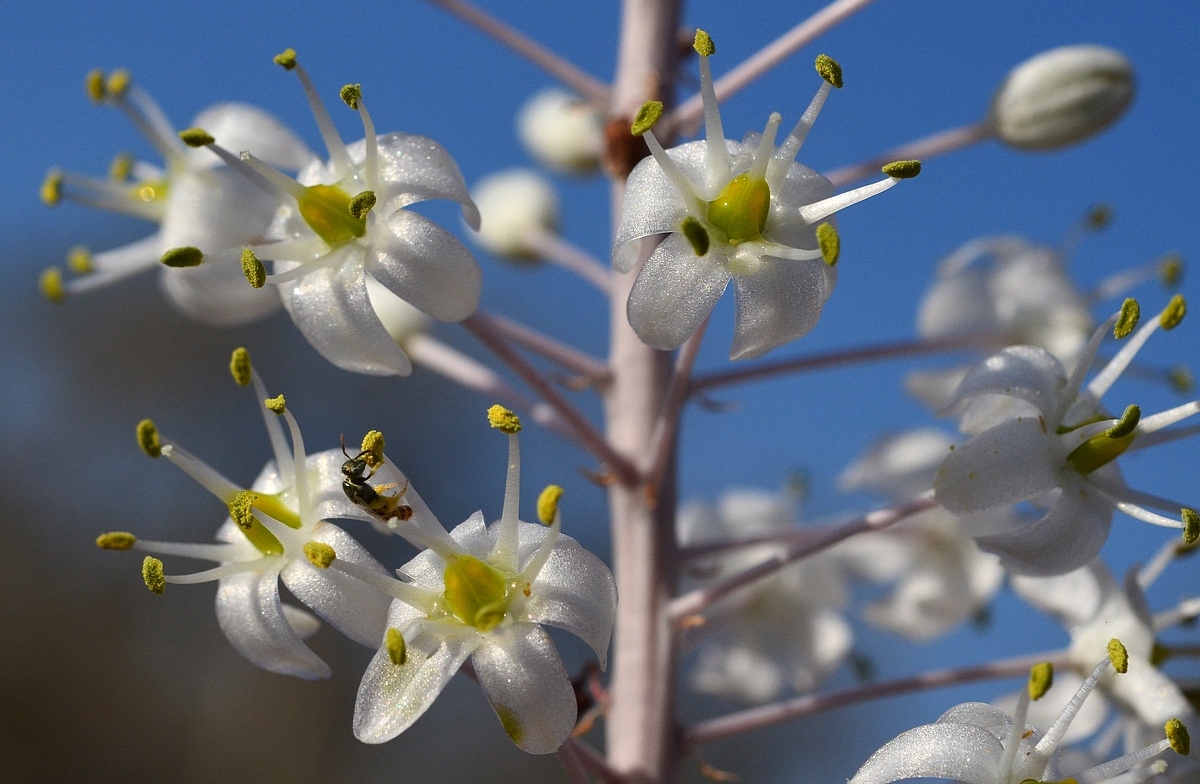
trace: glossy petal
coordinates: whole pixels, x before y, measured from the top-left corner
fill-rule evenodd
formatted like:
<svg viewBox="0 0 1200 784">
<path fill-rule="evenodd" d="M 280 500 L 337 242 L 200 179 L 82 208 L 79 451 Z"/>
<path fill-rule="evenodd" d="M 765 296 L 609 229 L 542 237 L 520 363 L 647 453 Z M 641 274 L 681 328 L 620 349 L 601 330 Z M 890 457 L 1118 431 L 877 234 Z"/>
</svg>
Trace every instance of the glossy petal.
<svg viewBox="0 0 1200 784">
<path fill-rule="evenodd" d="M 1095 617 L 1109 600 L 1119 592 L 1119 588 L 1106 567 L 1100 563 L 1091 563 L 1078 569 L 1051 577 L 1014 576 L 1010 582 L 1014 592 L 1037 609 L 1051 614 L 1065 626 L 1069 628 L 1083 624 Z"/>
<path fill-rule="evenodd" d="M 360 263 L 350 260 L 344 263 L 315 270 L 296 281 L 280 286 L 284 303 L 296 325 L 319 353 L 334 365 L 346 370 L 372 375 L 408 375 L 411 371 L 411 364 L 404 352 L 391 338 L 376 316 L 367 295 L 363 268 Z M 344 253 L 361 252 L 355 246 L 334 252 Z"/>
<path fill-rule="evenodd" d="M 373 227 L 371 231 L 372 244 L 366 260 L 367 271 L 390 291 L 435 319 L 453 322 L 461 321 L 477 309 L 482 287 L 482 275 L 479 267 L 469 250 L 451 234 L 417 213 L 408 211 L 397 211 L 388 217 L 386 226 Z"/>
<path fill-rule="evenodd" d="M 922 300 L 917 313 L 917 331 L 922 337 L 933 339 L 954 336 L 992 333 L 998 329 L 988 290 L 988 277 L 986 271 L 981 269 L 970 269 L 960 274 L 937 280 Z"/>
<path fill-rule="evenodd" d="M 278 568 L 261 572 L 240 574 L 220 580 L 216 600 L 217 620 L 223 632 L 235 649 L 254 664 L 269 671 L 309 680 L 330 677 L 330 668 L 304 644 L 285 616 L 279 597 L 278 584 Z"/>
<path fill-rule="evenodd" d="M 952 512 L 970 512 L 1023 501 L 1059 486 L 1062 481 L 1062 468 L 1052 452 L 1053 437 L 1046 434 L 1041 423 L 1035 419 L 1025 418 L 1005 422 L 978 435 L 949 453 L 938 472 L 934 485 L 937 501 Z"/>
<path fill-rule="evenodd" d="M 1113 515 L 1113 508 L 1107 501 L 1088 492 L 1084 482 L 1070 482 L 1049 511 L 1039 520 L 1012 533 L 977 538 L 980 549 L 999 555 L 1004 568 L 1012 573 L 1045 576 L 1065 573 L 1085 565 L 1096 557 L 1107 538 Z"/>
<path fill-rule="evenodd" d="M 503 628 L 502 632 L 488 638 L 476 650 L 472 659 L 480 684 L 509 735 L 517 746 L 528 753 L 543 754 L 555 752 L 569 736 L 577 719 L 577 705 L 567 673 L 549 636 L 537 624 L 515 623 Z"/>
<path fill-rule="evenodd" d="M 961 724 L 941 723 L 918 727 L 903 733 L 875 752 L 849 782 L 849 784 L 885 784 L 904 779 L 923 777 L 952 779 L 973 784 L 1010 784 L 1001 781 L 998 770 L 1003 750 L 999 741 L 988 731 L 979 727 Z"/>
<path fill-rule="evenodd" d="M 1010 346 L 975 366 L 962 381 L 949 408 L 953 409 L 968 399 L 981 395 L 994 394 L 1019 398 L 1037 406 L 1052 430 L 1062 423 L 1057 420 L 1059 398 L 1066 381 L 1065 372 L 1059 362 L 1045 350 L 1030 346 Z"/>
<path fill-rule="evenodd" d="M 969 725 L 986 730 L 998 740 L 1003 741 L 1008 735 L 1013 723 L 1010 715 L 992 705 L 980 702 L 970 702 L 956 705 L 947 710 L 937 719 L 936 723 L 945 724 Z"/>
<path fill-rule="evenodd" d="M 1109 687 L 1114 698 L 1133 710 L 1142 723 L 1160 728 L 1170 718 L 1179 718 L 1190 728 L 1197 726 L 1195 709 L 1175 682 L 1145 659 L 1130 659 L 1128 672 L 1112 679 Z"/>
<path fill-rule="evenodd" d="M 385 210 L 398 209 L 413 203 L 430 199 L 443 199 L 458 202 L 461 206 L 464 220 L 473 230 L 478 230 L 480 223 L 479 215 L 457 164 L 446 149 L 436 141 L 422 136 L 391 132 L 378 137 L 381 177 L 384 182 L 383 194 L 377 194 L 380 206 Z M 352 159 L 359 161 L 365 157 L 365 141 L 359 141 L 348 146 Z"/>
<path fill-rule="evenodd" d="M 839 487 L 845 491 L 868 489 L 900 498 L 913 497 L 931 488 L 937 469 L 948 454 L 955 441 L 953 437 L 939 430 L 924 428 L 907 431 L 878 440 L 861 459 L 844 470 L 838 479 Z"/>
<path fill-rule="evenodd" d="M 359 643 L 372 648 L 377 647 L 384 633 L 391 597 L 368 585 L 335 569 L 319 569 L 305 560 L 295 559 L 282 569 L 281 578 L 290 591 L 303 603 L 344 634 Z M 387 570 L 347 533 L 336 526 L 322 522 L 317 525 L 310 540 L 332 546 L 339 559 L 360 565 L 386 576 Z"/>
<path fill-rule="evenodd" d="M 277 210 L 277 201 L 239 173 L 223 166 L 218 168 L 187 172 L 172 178 L 160 234 L 163 250 L 187 246 L 199 247 L 206 255 L 235 250 L 240 255 L 241 246 L 261 241 Z M 240 265 L 232 268 L 240 274 Z"/>
<path fill-rule="evenodd" d="M 629 272 L 636 263 L 639 245 L 633 241 L 653 234 L 664 234 L 675 231 L 687 213 L 685 204 L 674 184 L 669 180 L 653 157 L 647 157 L 637 164 L 626 181 L 624 204 L 614 243 L 613 265 L 620 272 Z M 669 155 L 693 183 L 703 183 L 705 175 L 705 142 L 696 141 L 667 150 Z"/>
<path fill-rule="evenodd" d="M 257 157 L 273 166 L 290 171 L 297 171 L 314 158 L 313 151 L 275 117 L 255 106 L 239 103 L 223 103 L 205 109 L 193 121 L 192 126 L 202 128 L 214 137 L 219 145 L 236 154 L 242 151 L 249 151 Z M 221 160 L 207 149 L 189 149 L 188 154 L 198 165 L 217 166 Z"/>
<path fill-rule="evenodd" d="M 634 284 L 627 305 L 628 319 L 635 332 L 648 345 L 661 350 L 671 350 L 680 346 L 694 333 L 709 315 L 728 283 L 730 275 L 715 248 L 703 257 L 697 257 L 689 243 L 681 234 L 671 234 L 655 251 L 647 261 Z"/>
<path fill-rule="evenodd" d="M 758 357 L 776 347 L 799 338 L 808 333 L 816 324 L 825 302 L 831 294 L 836 281 L 836 269 L 819 260 L 796 261 L 763 257 L 758 270 L 752 273 L 734 276 L 736 299 L 736 322 L 730 359 L 742 359 Z"/>
<path fill-rule="evenodd" d="M 772 194 L 771 210 L 763 234 L 768 240 L 792 247 L 806 249 L 818 249 L 815 233 L 815 226 L 807 223 L 800 217 L 799 208 L 834 195 L 834 188 L 831 182 L 818 173 L 801 164 L 793 162 L 789 167 L 785 180 L 778 193 Z M 820 222 L 829 222 L 836 227 L 836 218 L 831 216 Z"/>
</svg>

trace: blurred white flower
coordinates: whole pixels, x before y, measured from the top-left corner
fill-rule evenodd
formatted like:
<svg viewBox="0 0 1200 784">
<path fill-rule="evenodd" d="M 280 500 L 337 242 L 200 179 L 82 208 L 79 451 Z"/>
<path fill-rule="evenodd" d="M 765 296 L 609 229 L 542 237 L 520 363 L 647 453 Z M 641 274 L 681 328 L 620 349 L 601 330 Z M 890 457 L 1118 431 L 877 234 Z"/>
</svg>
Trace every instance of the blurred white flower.
<svg viewBox="0 0 1200 784">
<path fill-rule="evenodd" d="M 1133 66 L 1120 52 L 1099 45 L 1075 45 L 1061 47 L 1041 53 L 1021 63 L 1012 70 L 993 98 L 988 121 L 997 137 L 1010 146 L 1033 150 L 1050 150 L 1074 144 L 1096 134 L 1117 120 L 1131 103 L 1134 93 Z"/>
<path fill-rule="evenodd" d="M 514 415 L 498 406 L 488 412 L 493 425 L 510 434 L 509 469 L 502 518 L 488 528 L 480 511 L 447 534 L 433 515 L 415 515 L 404 521 L 394 517 L 388 524 L 415 545 L 428 548 L 398 571 L 404 582 L 364 575 L 394 596 L 385 633 L 375 640 L 380 649 L 369 665 L 360 686 L 354 720 L 354 732 L 363 742 L 382 743 L 405 731 L 425 711 L 469 656 L 478 680 L 507 733 L 520 748 L 530 753 L 552 753 L 568 738 L 576 722 L 577 704 L 565 667 L 543 625 L 563 628 L 591 645 L 603 667 L 615 617 L 616 595 L 612 574 L 598 558 L 560 532 L 559 488 L 549 487 L 538 500 L 538 514 L 543 526 L 518 520 L 520 464 L 516 433 L 520 426 Z"/>
<path fill-rule="evenodd" d="M 836 558 L 819 553 L 733 594 L 705 614 L 706 624 L 692 633 L 699 636 L 698 652 L 689 683 L 696 691 L 758 703 L 769 701 L 786 691 L 811 692 L 836 669 L 851 649 L 854 635 L 839 610 L 848 602 L 845 581 Z M 694 502 L 681 508 L 676 532 L 682 545 L 698 545 L 782 532 L 793 528 L 793 507 L 789 498 L 763 491 L 735 490 L 725 493 L 715 509 Z M 705 578 L 722 577 L 742 571 L 778 553 L 778 545 L 758 545 L 735 550 L 702 567 Z"/>
<path fill-rule="evenodd" d="M 79 247 L 67 258 L 75 277 L 63 281 L 61 270 L 50 270 L 43 276 L 43 290 L 51 299 L 82 293 L 159 266 L 162 288 L 169 301 L 189 318 L 207 324 L 232 325 L 254 321 L 279 309 L 278 293 L 248 288 L 236 264 L 243 245 L 262 242 L 276 210 L 276 202 L 208 151 L 185 147 L 155 101 L 121 70 L 106 77 L 97 71 L 89 75 L 88 88 L 93 99 L 124 111 L 164 159 L 165 169 L 124 155 L 117 157 L 107 180 L 52 170 L 42 190 L 42 198 L 52 205 L 63 199 L 144 219 L 160 224 L 157 233 L 129 245 L 94 255 Z M 193 124 L 205 127 L 219 142 L 238 149 L 251 148 L 272 165 L 295 171 L 314 158 L 308 147 L 272 116 L 249 104 L 229 103 L 209 107 L 196 117 Z M 199 266 L 173 267 L 160 263 L 168 252 L 182 247 L 198 251 L 185 259 Z"/>
<path fill-rule="evenodd" d="M 782 116 L 772 114 L 762 135 L 751 134 L 741 143 L 726 141 L 707 59 L 715 50 L 707 33 L 697 30 L 695 47 L 700 56 L 701 89 L 704 103 L 706 139 L 663 150 L 650 128 L 662 113 L 662 104 L 646 103 L 633 125 L 633 132 L 646 140 L 653 156 L 638 163 L 629 176 L 613 250 L 613 266 L 622 273 L 633 270 L 640 258 L 643 237 L 666 235 L 639 270 L 626 307 L 630 324 L 646 344 L 666 351 L 680 346 L 707 318 L 732 278 L 736 288 L 736 323 L 731 359 L 755 357 L 811 331 L 835 285 L 839 243 L 832 214 L 919 173 L 919 162 L 901 162 L 884 167 L 887 179 L 834 197 L 830 181 L 794 161 L 831 88 L 842 86 L 841 66 L 823 54 L 816 65 L 824 81 L 812 103 L 780 146 L 774 145 Z"/>
<path fill-rule="evenodd" d="M 604 116 L 592 105 L 558 88 L 547 88 L 533 95 L 521 107 L 517 121 L 518 134 L 526 149 L 542 164 L 557 171 L 575 174 L 586 174 L 598 169 L 604 149 Z"/>
<path fill-rule="evenodd" d="M 535 261 L 539 255 L 531 240 L 536 234 L 556 231 L 559 218 L 558 196 L 550 182 L 535 172 L 523 169 L 511 169 L 488 176 L 475 185 L 472 195 L 480 213 L 481 221 L 474 237 L 485 249 L 499 256 L 521 261 Z"/>
<path fill-rule="evenodd" d="M 1172 528 L 1184 528 L 1181 517 L 1165 517 L 1150 508 L 1181 515 L 1184 505 L 1126 487 L 1115 461 L 1118 456 L 1190 434 L 1188 429 L 1163 430 L 1200 411 L 1199 400 L 1144 418 L 1137 406 L 1129 406 L 1119 419 L 1104 413 L 1100 400 L 1158 326 L 1173 328 L 1185 314 L 1185 303 L 1178 294 L 1162 312 L 1139 330 L 1085 388 L 1082 384 L 1106 332 L 1115 326 L 1123 338 L 1137 322 L 1137 304 L 1132 300 L 1097 330 L 1082 353 L 1074 372 L 1068 377 L 1061 364 L 1044 349 L 1027 346 L 1008 347 L 972 369 L 960 385 L 953 406 L 987 395 L 1008 398 L 1008 417 L 953 450 L 941 466 L 934 485 L 938 502 L 958 515 L 1031 501 L 1048 510 L 1036 521 L 1009 532 L 976 537 L 983 550 L 997 553 L 1008 571 L 1039 576 L 1063 574 L 1093 561 L 1107 537 L 1115 508 L 1139 520 Z"/>
</svg>

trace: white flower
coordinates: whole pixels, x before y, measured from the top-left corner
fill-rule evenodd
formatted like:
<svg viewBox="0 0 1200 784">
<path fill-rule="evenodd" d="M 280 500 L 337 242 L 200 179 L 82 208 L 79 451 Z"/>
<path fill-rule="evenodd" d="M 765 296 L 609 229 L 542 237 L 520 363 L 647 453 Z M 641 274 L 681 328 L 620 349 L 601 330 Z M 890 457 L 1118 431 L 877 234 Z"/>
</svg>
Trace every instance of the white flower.
<svg viewBox="0 0 1200 784">
<path fill-rule="evenodd" d="M 1031 677 L 1030 687 L 1022 691 L 1014 717 L 992 706 L 982 703 L 963 703 L 948 710 L 933 724 L 921 726 L 903 733 L 873 754 L 848 784 L 882 784 L 912 778 L 946 778 L 973 784 L 1020 784 L 1027 781 L 1043 782 L 1061 779 L 1054 757 L 1073 721 L 1100 678 L 1111 666 L 1107 660 L 1095 668 L 1045 734 L 1025 724 L 1033 688 L 1039 698 L 1045 691 L 1035 686 L 1036 677 Z M 1181 731 L 1176 723 L 1168 729 L 1169 737 L 1119 758 L 1084 771 L 1076 778 L 1088 784 L 1124 784 L 1128 779 L 1117 777 L 1171 748 L 1186 752 L 1186 727 Z"/>
<path fill-rule="evenodd" d="M 886 189 L 919 171 L 919 163 L 892 164 L 884 169 L 897 175 L 836 197 L 828 179 L 793 161 L 832 87 L 841 87 L 841 67 L 822 54 L 816 65 L 825 81 L 805 113 L 779 148 L 774 145 L 782 117 L 773 113 L 761 137 L 749 134 L 742 144 L 725 140 L 707 59 L 714 49 L 706 32 L 696 31 L 696 49 L 699 54 L 707 140 L 688 143 L 664 151 L 649 128 L 663 109 L 653 101 L 642 108 L 632 130 L 644 137 L 654 156 L 639 162 L 629 177 L 613 251 L 614 267 L 623 273 L 633 270 L 639 259 L 643 238 L 667 234 L 639 271 L 627 304 L 629 323 L 645 343 L 664 351 L 678 347 L 703 323 L 732 278 L 736 289 L 736 323 L 731 358 L 753 358 L 811 331 L 835 285 L 838 239 L 831 215 L 839 210 Z"/>
<path fill-rule="evenodd" d="M 345 146 L 307 75 L 295 60 L 295 53 L 288 49 L 275 60 L 300 77 L 330 155 L 328 163 L 313 159 L 293 181 L 247 151 L 237 156 L 223 146 L 210 145 L 211 150 L 275 196 L 280 207 L 269 232 L 275 242 L 250 247 L 253 253 L 274 261 L 274 273 L 264 282 L 279 285 L 285 306 L 303 335 L 327 360 L 346 370 L 375 375 L 408 375 L 412 364 L 372 309 L 367 280 L 373 279 L 432 318 L 459 322 L 477 309 L 482 283 L 481 271 L 469 251 L 451 234 L 406 206 L 434 197 L 459 202 L 466 223 L 478 228 L 479 216 L 457 166 L 443 146 L 425 137 L 396 133 L 377 136 L 357 84 L 342 88 L 343 100 L 360 114 L 366 138 Z M 262 286 L 261 268 L 251 282 Z M 262 264 L 252 255 L 246 264 Z"/>
<path fill-rule="evenodd" d="M 576 174 L 590 173 L 598 168 L 604 149 L 604 117 L 595 107 L 557 88 L 548 88 L 538 92 L 526 101 L 520 110 L 517 121 L 517 128 L 520 139 L 526 148 L 540 163 L 554 170 Z"/>
<path fill-rule="evenodd" d="M 1132 100 L 1134 93 L 1133 66 L 1120 52 L 1097 45 L 1076 45 L 1056 48 L 1032 57 L 1014 68 L 994 96 L 988 120 L 997 137 L 1011 146 L 1034 150 L 1049 150 L 1071 145 L 1098 133 L 1121 116 Z"/>
<path fill-rule="evenodd" d="M 700 635 L 699 652 L 689 681 L 695 691 L 759 703 L 769 701 L 786 691 L 811 692 L 838 667 L 852 647 L 853 633 L 838 609 L 847 603 L 845 581 L 835 558 L 823 553 L 789 567 L 734 594 L 705 615 L 706 623 L 696 633 Z M 725 493 L 715 509 L 694 502 L 681 509 L 676 529 L 682 545 L 691 545 L 748 538 L 793 529 L 793 508 L 788 499 L 765 491 L 735 490 Z M 778 553 L 777 545 L 761 545 L 736 549 L 702 569 L 706 578 L 726 576 L 746 569 Z"/>
<path fill-rule="evenodd" d="M 476 184 L 472 194 L 482 219 L 474 238 L 486 249 L 499 256 L 521 261 L 532 261 L 538 258 L 538 252 L 530 243 L 530 236 L 556 230 L 559 218 L 558 198 L 551 183 L 533 171 L 522 169 L 511 169 L 490 175 Z"/>
<path fill-rule="evenodd" d="M 873 625 L 919 640 L 935 638 L 984 609 L 1003 581 L 1003 571 L 996 556 L 981 552 L 970 535 L 972 531 L 989 530 L 1006 525 L 1011 514 L 1005 509 L 977 513 L 964 520 L 939 507 L 907 518 L 883 531 L 859 534 L 841 543 L 832 551 L 856 575 L 880 583 L 895 583 L 895 588 L 886 597 L 864 606 L 863 615 Z M 921 428 L 886 438 L 871 447 L 864 458 L 846 469 L 839 480 L 843 490 L 868 489 L 884 492 L 898 502 L 915 497 L 930 490 L 937 469 L 954 440 L 941 431 Z"/>
<path fill-rule="evenodd" d="M 1139 520 L 1173 528 L 1184 527 L 1179 517 L 1165 517 L 1149 508 L 1181 515 L 1182 504 L 1127 488 L 1114 461 L 1118 456 L 1189 434 L 1189 429 L 1162 430 L 1200 411 L 1199 400 L 1144 418 L 1136 406 L 1129 406 L 1119 420 L 1104 413 L 1099 401 L 1157 327 L 1173 328 L 1186 310 L 1182 297 L 1176 296 L 1160 315 L 1141 328 L 1086 387 L 1082 384 L 1106 331 L 1118 322 L 1124 336 L 1136 321 L 1136 303 L 1128 299 L 1122 313 L 1109 319 L 1092 337 L 1069 378 L 1057 360 L 1042 348 L 1019 346 L 1007 348 L 975 367 L 964 379 L 956 395 L 955 405 L 992 394 L 1012 403 L 1010 417 L 953 450 L 941 466 L 934 486 L 938 501 L 950 511 L 961 514 L 1031 501 L 1048 510 L 1039 519 L 1014 531 L 976 537 L 982 549 L 999 554 L 1008 571 L 1041 576 L 1062 574 L 1090 563 L 1106 540 L 1115 508 Z"/>
<path fill-rule="evenodd" d="M 374 517 L 347 498 L 342 487 L 344 454 L 338 449 L 307 456 L 298 426 L 280 398 L 268 401 L 262 381 L 250 370 L 244 350 L 239 350 L 242 360 L 239 382 L 251 382 L 263 406 L 263 413 L 275 457 L 247 491 L 171 441 L 161 437 L 148 419 L 138 426 L 139 441 L 148 454 L 167 457 L 225 503 L 231 514 L 217 532 L 218 544 L 192 544 L 143 540 L 124 534 L 104 534 L 96 543 L 108 549 L 137 549 L 157 555 L 187 557 L 216 562 L 218 566 L 195 574 L 163 574 L 161 561 L 148 557 L 142 571 L 150 589 L 161 592 L 165 583 L 184 584 L 217 581 L 216 612 L 221 629 L 238 652 L 263 669 L 307 679 L 329 677 L 329 667 L 301 641 L 317 629 L 317 620 L 303 609 L 281 603 L 278 584 L 281 579 L 294 596 L 350 638 L 373 648 L 383 632 L 390 597 L 365 583 L 336 570 L 322 569 L 309 562 L 313 543 L 333 548 L 338 556 L 366 571 L 386 576 L 386 570 L 344 530 L 324 520 L 332 517 L 374 521 Z M 429 514 L 401 473 L 386 461 L 375 478 L 406 488 L 405 501 L 420 514 Z M 290 448 L 273 407 L 280 409 L 292 436 Z"/>
<path fill-rule="evenodd" d="M 560 532 L 559 487 L 547 488 L 537 504 L 542 525 L 519 522 L 519 459 L 516 417 L 497 406 L 488 413 L 494 424 L 510 434 L 509 470 L 502 517 L 488 528 L 480 511 L 447 534 L 434 517 L 390 520 L 388 524 L 414 544 L 428 548 L 398 571 L 404 582 L 365 575 L 395 597 L 388 616 L 386 633 L 375 641 L 382 646 L 369 665 L 359 690 L 353 729 L 360 740 L 372 743 L 386 742 L 413 725 L 469 656 L 476 676 L 507 733 L 520 748 L 531 753 L 552 753 L 568 738 L 576 722 L 577 704 L 565 668 L 542 624 L 563 628 L 591 645 L 603 667 L 615 617 L 616 597 L 613 577 L 602 561 Z"/>
<path fill-rule="evenodd" d="M 281 305 L 276 292 L 249 289 L 236 264 L 242 245 L 263 242 L 277 206 L 273 199 L 225 165 L 211 151 L 186 148 L 156 103 L 121 70 L 105 79 L 98 71 L 89 75 L 88 88 L 94 100 L 115 106 L 127 114 L 165 160 L 165 168 L 119 155 L 107 180 L 53 170 L 43 187 L 42 198 L 52 205 L 62 199 L 141 218 L 160 224 L 157 233 L 121 248 L 94 254 L 78 248 L 69 258 L 70 268 L 81 275 L 63 282 L 60 271 L 48 271 L 43 278 L 43 292 L 55 299 L 104 286 L 154 267 L 161 267 L 161 285 L 169 301 L 188 317 L 207 324 L 226 325 L 246 323 L 273 313 Z M 234 102 L 212 106 L 195 117 L 195 124 L 204 126 L 222 143 L 238 148 L 253 147 L 270 164 L 295 171 L 314 157 L 307 147 L 275 118 L 256 107 Z M 160 263 L 166 253 L 179 248 L 196 248 L 201 254 L 188 259 L 200 266 L 171 268 Z"/>
</svg>

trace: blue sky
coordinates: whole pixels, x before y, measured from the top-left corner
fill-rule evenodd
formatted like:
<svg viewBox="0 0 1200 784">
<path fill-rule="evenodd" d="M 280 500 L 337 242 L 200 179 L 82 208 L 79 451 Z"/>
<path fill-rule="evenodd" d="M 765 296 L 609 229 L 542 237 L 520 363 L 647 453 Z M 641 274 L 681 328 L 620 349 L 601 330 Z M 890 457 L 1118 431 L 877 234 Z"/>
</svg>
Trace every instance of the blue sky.
<svg viewBox="0 0 1200 784">
<path fill-rule="evenodd" d="M 730 136 L 761 127 L 771 110 L 794 122 L 818 85 L 811 59 L 825 51 L 842 63 L 847 87 L 832 96 L 805 146 L 801 161 L 821 171 L 856 161 L 908 140 L 982 117 L 995 87 L 1013 64 L 1054 45 L 1094 42 L 1120 49 L 1138 70 L 1138 93 L 1130 113 L 1105 134 L 1063 153 L 1027 155 L 990 143 L 928 163 L 921 177 L 839 215 L 843 246 L 838 287 L 812 335 L 771 355 L 780 357 L 912 336 L 916 306 L 939 259 L 972 237 L 1012 232 L 1053 246 L 1094 202 L 1110 202 L 1117 217 L 1106 233 L 1084 240 L 1070 267 L 1083 288 L 1119 270 L 1175 250 L 1191 261 L 1199 252 L 1200 68 L 1196 67 L 1200 6 L 1190 0 L 1144 3 L 1074 1 L 989 3 L 878 1 L 734 97 L 722 112 Z M 150 297 L 147 285 L 125 284 L 92 295 L 84 322 L 34 299 L 37 273 L 76 243 L 107 247 L 142 235 L 139 223 L 68 206 L 49 212 L 35 196 L 50 165 L 100 175 L 118 150 L 152 153 L 118 112 L 90 105 L 81 89 L 90 68 L 126 67 L 181 128 L 208 104 L 231 99 L 256 103 L 279 116 L 315 147 L 319 140 L 297 82 L 270 62 L 274 53 L 293 46 L 330 102 L 344 82 L 361 82 L 378 128 L 430 135 L 453 152 L 469 184 L 498 169 L 532 163 L 517 141 L 512 119 L 519 102 L 552 79 L 443 12 L 422 3 L 233 2 L 81 4 L 52 1 L 9 4 L 0 34 L 0 124 L 8 140 L 0 165 L 0 254 L 5 342 L 0 349 L 0 416 L 9 465 L 17 465 L 49 422 L 68 420 L 88 451 L 83 493 L 106 493 L 100 476 L 118 474 L 129 454 L 101 463 L 129 422 L 87 424 L 71 418 L 86 379 L 46 355 L 46 320 L 66 317 L 74 330 L 104 330 L 106 321 L 131 308 L 130 291 Z M 903 362 L 761 383 L 720 393 L 736 410 L 722 414 L 690 412 L 682 439 L 683 496 L 713 498 L 733 486 L 779 487 L 791 470 L 803 467 L 815 480 L 810 514 L 817 517 L 867 506 L 869 498 L 839 498 L 833 485 L 838 472 L 878 434 L 933 421 L 902 393 Z M 601 354 L 605 348 L 607 308 L 583 285 L 556 270 L 514 269 L 480 254 L 485 276 L 484 304 Z M 617 4 L 483 2 L 483 6 L 604 79 L 613 73 Z M 451 421 L 451 436 L 438 438 L 437 422 L 412 425 L 405 469 L 417 476 L 445 467 L 471 486 L 485 480 L 484 499 L 462 498 L 450 484 L 436 492 L 449 520 L 482 504 L 498 510 L 497 448 L 480 447 L 461 421 Z M 732 3 L 698 2 L 686 7 L 685 23 L 706 28 L 718 44 L 713 69 L 718 76 L 818 7 L 810 2 Z M 279 383 L 313 389 L 314 406 L 359 423 L 396 387 L 353 379 L 322 365 L 314 353 L 292 340 L 285 356 L 268 359 Z M 961 634 L 941 649 L 947 660 L 964 661 L 1056 645 L 1056 630 L 1002 602 L 995 634 L 982 638 Z M 565 236 L 604 259 L 609 253 L 605 182 L 559 178 Z M 1197 502 L 1194 445 L 1175 445 L 1124 463 L 1131 485 Z M 1151 366 L 1185 362 L 1200 371 L 1200 330 L 1195 319 L 1150 343 L 1143 356 Z M 1108 553 L 1118 571 L 1147 556 L 1162 537 L 1129 519 L 1118 519 Z M 532 485 L 586 459 L 546 437 L 533 435 L 527 448 Z M 702 369 L 724 368 L 732 326 L 731 298 L 721 304 L 698 363 Z M 239 342 L 280 341 L 291 325 L 278 319 L 266 327 L 209 332 L 215 358 Z M 1128 380 L 1112 391 L 1114 406 L 1136 401 L 1154 411 L 1178 401 L 1160 385 Z M 163 369 L 177 387 L 130 386 L 132 408 L 180 395 L 199 368 Z M 589 524 L 579 535 L 598 549 L 606 547 L 599 493 L 573 477 Z M 921 652 L 902 645 L 880 670 L 899 673 L 919 664 Z M 938 695 L 906 704 L 930 720 L 951 698 Z M 1158 596 L 1164 603 L 1198 585 L 1176 577 Z M 459 329 L 443 326 L 440 336 L 483 357 Z M 1166 296 L 1152 283 L 1137 292 L 1152 311 Z M 347 139 L 360 132 L 355 116 L 334 110 Z M 190 399 L 176 419 L 199 418 L 209 403 Z M 96 363 L 95 372 L 117 371 L 137 361 L 128 357 Z M 433 210 L 453 231 L 464 231 L 450 209 Z M 343 421 L 322 425 L 326 438 L 353 427 Z M 1015 638 L 1026 628 L 1042 636 L 1029 644 Z M 890 737 L 899 727 L 884 724 L 872 738 Z M 174 316 L 164 313 L 163 333 L 174 330 Z M 1183 293 L 1196 292 L 1195 276 L 1185 279 Z"/>
</svg>

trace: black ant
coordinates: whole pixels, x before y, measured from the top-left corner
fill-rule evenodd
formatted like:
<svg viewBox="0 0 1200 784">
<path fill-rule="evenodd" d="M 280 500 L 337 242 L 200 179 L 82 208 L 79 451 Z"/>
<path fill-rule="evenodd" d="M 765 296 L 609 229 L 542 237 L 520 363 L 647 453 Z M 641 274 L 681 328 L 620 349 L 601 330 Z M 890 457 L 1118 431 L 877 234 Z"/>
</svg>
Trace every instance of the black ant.
<svg viewBox="0 0 1200 784">
<path fill-rule="evenodd" d="M 347 453 L 343 435 L 342 440 L 342 450 L 347 459 L 340 470 L 344 473 L 343 490 L 350 500 L 382 520 L 387 521 L 395 517 L 403 521 L 412 518 L 414 511 L 411 506 L 401 504 L 400 500 L 408 489 L 407 481 L 402 491 L 394 495 L 384 495 L 380 491 L 392 488 L 395 484 L 372 486 L 368 483 L 375 473 L 364 458 L 369 452 L 362 451 L 352 458 Z"/>
</svg>

